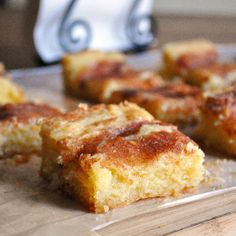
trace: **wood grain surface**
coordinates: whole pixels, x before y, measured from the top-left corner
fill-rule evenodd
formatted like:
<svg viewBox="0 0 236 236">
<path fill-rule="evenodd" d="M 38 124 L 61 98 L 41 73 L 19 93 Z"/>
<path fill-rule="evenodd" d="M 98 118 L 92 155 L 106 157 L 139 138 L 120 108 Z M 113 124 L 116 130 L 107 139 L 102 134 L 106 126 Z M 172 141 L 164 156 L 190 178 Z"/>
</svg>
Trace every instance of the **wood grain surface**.
<svg viewBox="0 0 236 236">
<path fill-rule="evenodd" d="M 111 225 L 96 231 L 101 235 L 108 235 L 121 236 L 126 234 L 129 235 L 163 235 L 168 234 L 181 236 L 183 231 L 187 235 L 224 235 L 223 232 L 227 232 L 232 235 L 236 232 L 236 222 L 234 222 L 236 215 L 232 213 L 232 219 L 230 213 L 236 211 L 236 206 L 235 202 L 236 198 L 236 190 L 219 196 L 216 196 L 210 199 L 206 199 L 191 203 L 166 209 L 156 212 L 155 211 L 147 214 L 139 215 L 136 217 L 131 218 L 127 221 L 122 221 Z M 216 216 L 221 216 L 225 214 L 230 214 L 221 218 L 215 219 Z"/>
</svg>

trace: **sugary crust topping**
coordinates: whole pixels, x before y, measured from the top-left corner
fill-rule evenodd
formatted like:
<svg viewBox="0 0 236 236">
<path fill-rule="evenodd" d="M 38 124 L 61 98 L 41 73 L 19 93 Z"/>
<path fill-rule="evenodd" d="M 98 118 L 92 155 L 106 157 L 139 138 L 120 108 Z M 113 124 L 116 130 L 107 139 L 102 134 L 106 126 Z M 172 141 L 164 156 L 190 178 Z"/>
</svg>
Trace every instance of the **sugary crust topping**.
<svg viewBox="0 0 236 236">
<path fill-rule="evenodd" d="M 136 70 L 130 68 L 125 62 L 117 61 L 102 60 L 94 64 L 84 68 L 83 70 L 78 73 L 78 81 L 83 82 L 81 81 L 92 80 L 98 80 L 100 81 L 108 79 L 125 80 L 136 78 L 143 82 L 148 81 L 153 78 L 157 78 L 158 77 L 155 73 L 148 71 L 140 72 Z M 160 76 L 159 79 L 160 81 Z"/>
<path fill-rule="evenodd" d="M 219 113 L 235 114 L 236 112 L 236 90 L 235 88 L 231 88 L 230 90 L 224 92 L 216 93 L 212 95 L 209 95 L 206 100 L 206 109 L 207 109 L 216 114 Z"/>
<path fill-rule="evenodd" d="M 114 80 L 112 79 L 119 80 L 120 80 L 121 84 L 122 84 L 126 87 L 131 87 L 147 89 L 147 88 L 151 88 L 153 87 L 162 85 L 166 83 L 160 76 L 156 74 L 149 71 L 140 72 L 136 71 L 135 74 L 131 75 L 132 76 L 118 77 L 110 77 L 109 80 Z"/>
<path fill-rule="evenodd" d="M 221 92 L 216 93 L 212 95 L 208 95 L 206 99 L 205 105 L 203 111 L 203 117 L 206 123 L 212 125 L 217 129 L 217 127 L 220 127 L 223 131 L 229 135 L 236 135 L 236 88 L 232 88 L 227 91 Z"/>
<path fill-rule="evenodd" d="M 140 72 L 136 70 L 130 68 L 126 63 L 117 61 L 112 61 L 105 60 L 99 61 L 97 63 L 87 67 L 82 71 L 78 73 L 78 82 L 80 83 L 80 87 L 85 87 L 88 82 L 104 83 L 104 82 L 113 80 L 119 82 L 124 83 L 124 85 L 128 86 L 132 84 L 135 86 L 142 87 L 144 88 L 154 86 L 163 83 L 163 81 L 161 77 L 154 73 L 149 71 Z"/>
<path fill-rule="evenodd" d="M 107 142 L 107 140 L 114 139 L 118 137 L 123 137 L 131 135 L 137 133 L 142 125 L 146 122 L 144 121 L 135 121 L 137 122 L 132 122 L 128 123 L 125 127 L 117 128 L 109 128 L 101 130 L 100 132 L 95 135 L 88 138 L 74 137 L 73 138 L 69 137 L 63 139 L 58 141 L 57 144 L 59 145 L 61 153 L 64 159 L 64 162 L 81 156 L 82 155 L 93 155 L 97 153 L 97 148 L 99 144 Z M 150 122 L 145 121 L 148 123 Z"/>
<path fill-rule="evenodd" d="M 65 164 L 72 161 L 79 162 L 84 161 L 87 168 L 95 162 L 102 156 L 101 160 L 104 166 L 107 163 L 118 165 L 137 165 L 158 159 L 161 154 L 170 152 L 175 153 L 186 152 L 185 146 L 192 140 L 186 136 L 179 132 L 176 127 L 153 119 L 151 115 L 142 109 L 133 104 L 127 102 L 119 105 L 100 105 L 89 107 L 88 109 L 78 110 L 69 114 L 54 118 L 49 118 L 43 125 L 43 132 L 50 136 L 56 144 L 60 155 L 63 159 L 62 163 Z M 63 132 L 63 135 L 59 134 L 55 135 L 58 131 Z M 111 117 L 106 114 L 113 114 Z M 74 122 L 74 126 L 69 126 Z M 58 118 L 60 121 L 58 124 Z"/>
<path fill-rule="evenodd" d="M 166 98 L 181 99 L 186 99 L 187 97 L 191 97 L 198 100 L 201 100 L 202 94 L 201 90 L 195 87 L 194 87 L 180 83 L 178 84 L 169 84 L 152 89 L 144 90 L 140 90 L 134 89 L 117 91 L 124 100 L 136 96 L 141 96 L 141 97 L 146 94 L 153 98 L 162 96 L 162 97 Z"/>
<path fill-rule="evenodd" d="M 184 98 L 189 96 L 192 97 L 201 97 L 202 93 L 201 92 L 198 88 L 190 86 L 185 84 L 180 83 L 178 84 L 171 84 L 154 89 L 154 93 L 158 93 L 166 97 L 179 98 Z"/>
<path fill-rule="evenodd" d="M 102 60 L 104 61 L 100 61 L 93 65 L 89 66 L 79 73 L 78 76 L 79 81 L 94 79 L 98 79 L 101 80 L 105 79 L 109 77 L 114 77 L 118 78 L 131 77 L 136 76 L 137 72 L 128 67 L 127 66 L 124 62 L 114 61 Z"/>
<path fill-rule="evenodd" d="M 97 133 L 110 127 L 116 128 L 121 127 L 130 121 L 136 121 L 145 120 L 149 121 L 154 119 L 152 115 L 151 115 L 143 109 L 134 104 L 124 102 L 119 105 L 104 105 L 102 104 L 88 107 L 88 109 L 80 108 L 71 112 L 55 117 L 47 119 L 44 123 L 43 128 L 50 130 L 50 134 L 52 138 L 56 140 L 60 140 L 65 138 L 69 136 L 70 137 L 86 136 L 90 136 Z"/>
<path fill-rule="evenodd" d="M 1 106 L 0 107 L 0 122 L 7 122 L 12 120 L 16 120 L 22 122 L 27 121 L 32 118 L 39 117 L 47 117 L 57 115 L 61 113 L 58 110 L 47 105 L 41 104 L 26 103 L 22 104 L 8 104 Z"/>
<path fill-rule="evenodd" d="M 136 119 L 141 119 L 152 120 L 153 118 L 150 114 L 135 104 L 125 102 L 118 105 L 111 104 L 109 105 L 102 104 L 90 106 L 89 105 L 81 104 L 78 105 L 78 109 L 74 110 L 75 111 L 68 112 L 60 116 L 58 116 L 54 118 L 53 117 L 47 121 L 45 121 L 52 124 L 58 121 L 63 123 L 72 121 L 79 122 L 85 118 L 89 118 L 94 117 L 94 118 L 98 123 L 102 121 L 98 119 L 99 114 L 106 116 L 106 115 L 110 117 L 108 118 L 113 118 L 115 119 L 120 117 L 123 116 L 127 118 L 127 120 Z"/>
<path fill-rule="evenodd" d="M 119 91 L 125 89 L 134 89 L 132 88 L 138 89 L 142 89 L 144 90 L 152 88 L 161 86 L 167 83 L 161 77 L 154 73 L 151 73 L 147 71 L 148 72 L 139 72 L 136 77 L 124 78 L 125 79 L 109 78 L 104 84 L 102 90 L 101 96 L 100 98 L 101 102 L 103 102 L 107 103 L 114 92 Z"/>
<path fill-rule="evenodd" d="M 197 53 L 186 53 L 180 56 L 177 60 L 176 64 L 179 69 L 180 67 L 180 70 L 185 70 L 187 71 L 198 68 L 203 68 L 213 64 L 217 59 L 218 57 L 218 55 L 216 51 L 212 50 L 212 51 L 201 52 Z"/>
<path fill-rule="evenodd" d="M 170 70 L 170 73 L 179 74 L 183 76 L 195 69 L 199 68 L 203 68 L 213 64 L 217 61 L 218 57 L 218 53 L 215 46 L 212 42 L 202 39 L 195 39 L 195 40 L 175 42 L 166 44 L 163 50 L 163 58 L 167 68 L 167 71 Z"/>
<path fill-rule="evenodd" d="M 99 158 L 102 154 L 101 165 L 110 165 L 112 164 L 122 166 L 128 165 L 131 166 L 138 165 L 142 163 L 149 162 L 160 158 L 160 154 L 172 152 L 170 153 L 177 154 L 185 151 L 192 152 L 192 150 L 185 150 L 186 146 L 191 140 L 186 136 L 182 134 L 173 126 L 168 126 L 157 121 L 148 122 L 142 121 L 140 122 L 134 122 L 129 124 L 121 129 L 107 130 L 92 138 L 85 140 L 68 139 L 58 142 L 61 151 L 60 154 L 63 158 L 63 163 L 65 164 L 72 161 L 79 162 L 83 159 L 86 163 L 86 169 L 95 162 L 97 155 Z M 138 135 L 141 128 L 148 125 L 153 127 L 153 131 L 148 132 L 143 135 Z M 155 131 L 155 126 L 158 126 L 159 130 Z M 95 158 L 88 158 L 93 156 Z"/>
<path fill-rule="evenodd" d="M 163 86 L 153 89 L 142 90 L 136 89 L 125 90 L 115 91 L 112 95 L 110 99 L 111 102 L 118 102 L 126 100 L 135 103 L 149 111 L 155 117 L 164 121 L 180 125 L 188 124 L 197 122 L 200 118 L 200 109 L 204 103 L 202 92 L 198 88 L 182 84 L 175 85 L 171 84 L 169 85 Z"/>
<path fill-rule="evenodd" d="M 202 69 L 198 69 L 200 70 L 199 71 L 201 70 L 203 74 L 204 73 L 209 73 L 218 75 L 222 77 L 223 78 L 225 78 L 228 74 L 232 72 L 236 72 L 236 63 L 229 63 L 221 64 L 217 63 L 219 64 L 214 64 Z"/>
<path fill-rule="evenodd" d="M 109 140 L 105 143 L 99 146 L 98 145 L 97 153 L 102 153 L 106 156 L 106 160 L 104 162 L 108 161 L 114 163 L 112 164 L 121 165 L 125 164 L 132 166 L 151 161 L 158 159 L 162 153 L 170 153 L 168 152 L 176 153 L 180 153 L 183 151 L 184 147 L 190 140 L 190 139 L 176 131 L 169 133 L 164 131 L 159 132 L 154 132 L 147 135 L 134 140 L 127 141 L 124 137 L 119 136 L 114 139 Z"/>
<path fill-rule="evenodd" d="M 202 95 L 201 91 L 198 88 L 187 85 L 181 83 L 179 84 L 171 84 L 164 86 L 158 88 L 153 90 L 154 93 L 159 94 L 165 97 L 170 98 L 180 99 L 188 97 L 201 97 Z"/>
</svg>

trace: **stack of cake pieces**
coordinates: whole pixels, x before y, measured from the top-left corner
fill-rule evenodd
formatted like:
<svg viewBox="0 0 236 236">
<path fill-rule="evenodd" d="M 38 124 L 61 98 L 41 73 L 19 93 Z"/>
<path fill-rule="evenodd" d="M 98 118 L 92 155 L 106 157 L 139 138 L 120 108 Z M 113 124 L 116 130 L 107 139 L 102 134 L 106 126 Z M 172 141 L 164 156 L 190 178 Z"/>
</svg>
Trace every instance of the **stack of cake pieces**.
<svg viewBox="0 0 236 236">
<path fill-rule="evenodd" d="M 95 51 L 89 51 L 81 53 L 66 55 L 62 62 L 64 75 L 63 77 L 66 91 L 80 98 L 99 103 L 104 103 L 108 104 L 115 103 L 117 104 L 126 100 L 127 101 L 133 102 L 149 111 L 154 117 L 163 121 L 179 125 L 180 127 L 194 124 L 199 120 L 200 108 L 202 101 L 202 94 L 201 90 L 181 82 L 174 84 L 162 79 L 158 73 L 153 71 L 138 71 L 131 68 L 127 65 L 124 54 L 112 53 L 103 53 Z"/>
<path fill-rule="evenodd" d="M 86 51 L 81 53 L 66 55 L 62 61 L 65 87 L 67 92 L 80 98 L 99 103 L 100 102 L 105 102 L 113 92 L 125 88 L 134 88 L 146 89 L 161 85 L 165 82 L 156 73 L 149 71 L 138 71 L 131 68 L 127 65 L 125 56 L 120 53 L 105 53 L 98 51 Z"/>
<path fill-rule="evenodd" d="M 236 98 L 235 94 L 236 86 L 236 62 L 222 62 L 220 60 L 216 45 L 209 41 L 200 39 L 202 40 L 169 43 L 163 47 L 163 66 L 161 71 L 162 75 L 167 77 L 170 80 L 177 76 L 180 79 L 203 90 L 203 100 L 200 109 L 199 121 L 193 136 L 201 143 L 215 151 L 219 151 L 232 157 L 236 156 L 235 133 L 236 115 L 235 110 Z"/>
<path fill-rule="evenodd" d="M 236 78 L 236 63 L 232 62 L 220 62 L 217 50 L 216 45 L 209 41 L 201 39 L 189 41 L 168 43 L 163 49 L 163 63 L 162 74 L 172 79 L 174 76 L 178 76 L 182 78 L 188 83 L 199 87 L 207 91 L 211 90 L 212 91 L 228 87 L 235 84 Z"/>
</svg>

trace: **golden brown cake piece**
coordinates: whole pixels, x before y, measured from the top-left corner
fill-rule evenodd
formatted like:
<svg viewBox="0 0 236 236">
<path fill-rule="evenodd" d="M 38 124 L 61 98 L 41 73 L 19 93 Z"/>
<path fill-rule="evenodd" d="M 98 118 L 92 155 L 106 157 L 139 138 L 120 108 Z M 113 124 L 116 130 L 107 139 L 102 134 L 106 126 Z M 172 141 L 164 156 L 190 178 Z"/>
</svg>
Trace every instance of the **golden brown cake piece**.
<svg viewBox="0 0 236 236">
<path fill-rule="evenodd" d="M 216 64 L 209 66 L 205 68 L 201 68 L 191 71 L 186 81 L 201 88 L 204 90 L 208 91 L 212 91 L 217 90 L 231 86 L 236 84 L 236 63 L 226 63 L 224 64 Z"/>
<path fill-rule="evenodd" d="M 164 82 L 159 76 L 151 72 L 139 72 L 130 68 L 126 63 L 125 55 L 117 53 L 104 53 L 96 51 L 88 51 L 86 52 L 65 56 L 62 62 L 64 75 L 65 88 L 72 94 L 80 98 L 98 102 L 104 102 L 114 90 L 121 88 L 130 88 L 134 87 L 146 89 L 160 84 Z"/>
<path fill-rule="evenodd" d="M 187 76 L 189 71 L 198 68 L 202 68 L 215 63 L 218 58 L 218 54 L 215 45 L 211 42 L 207 40 L 203 39 L 195 39 L 195 40 L 175 42 L 169 43 L 164 46 L 163 51 L 163 60 L 164 64 L 162 69 L 167 75 L 172 76 Z"/>
<path fill-rule="evenodd" d="M 162 86 L 167 83 L 159 76 L 159 75 L 153 72 L 149 71 L 144 71 L 140 72 L 135 72 L 132 76 L 128 76 L 124 77 L 125 76 L 117 77 L 112 77 L 108 79 L 102 84 L 101 89 L 99 96 L 99 101 L 103 103 L 110 103 L 110 100 L 114 92 L 122 90 L 131 89 L 140 89 L 145 90 L 157 87 Z M 91 83 L 93 83 L 92 80 Z"/>
<path fill-rule="evenodd" d="M 43 141 L 43 156 L 41 170 L 42 176 L 57 185 L 83 203 L 90 211 L 99 212 L 104 212 L 114 208 L 124 206 L 141 199 L 156 197 L 174 196 L 197 186 L 202 180 L 204 171 L 203 162 L 204 154 L 192 140 L 178 131 L 175 126 L 165 124 L 155 119 L 147 112 L 136 105 L 127 102 L 119 105 L 100 105 L 88 107 L 81 104 L 78 109 L 61 116 L 47 119 L 43 122 L 41 134 Z"/>
<path fill-rule="evenodd" d="M 182 83 L 178 83 L 176 84 L 168 84 L 152 89 L 147 90 L 133 89 L 126 89 L 114 92 L 110 98 L 110 103 L 118 103 L 126 100 L 135 103 L 144 108 L 148 111 L 156 118 L 162 121 L 172 123 L 182 127 L 195 124 L 200 120 L 200 108 L 203 102 L 202 93 L 199 89 Z"/>
<path fill-rule="evenodd" d="M 26 101 L 26 97 L 23 90 L 16 84 L 10 79 L 2 76 L 0 74 L 0 105 L 2 105 L 8 103 L 21 103 Z"/>
<path fill-rule="evenodd" d="M 78 97 L 87 99 L 94 95 L 90 91 L 89 85 L 86 84 L 87 81 L 94 78 L 106 78 L 109 76 L 120 73 L 122 69 L 126 62 L 126 59 L 124 55 L 119 53 L 105 53 L 98 51 L 85 51 L 79 53 L 73 54 L 69 54 L 64 57 L 62 61 L 63 72 L 63 76 L 65 88 L 67 92 Z M 91 89 L 96 89 L 95 87 Z"/>
<path fill-rule="evenodd" d="M 231 88 L 226 91 L 217 93 L 210 95 L 206 98 L 205 104 L 203 108 L 202 115 L 202 121 L 199 126 L 196 132 L 196 137 L 207 146 L 222 152 L 236 157 L 236 88 Z"/>
<path fill-rule="evenodd" d="M 41 138 L 39 134 L 41 126 L 41 122 L 43 118 L 60 114 L 59 111 L 46 105 L 42 105 L 29 103 L 23 104 L 7 104 L 0 107 L 0 158 L 8 157 L 17 154 L 25 154 L 36 153 L 41 150 Z"/>
</svg>

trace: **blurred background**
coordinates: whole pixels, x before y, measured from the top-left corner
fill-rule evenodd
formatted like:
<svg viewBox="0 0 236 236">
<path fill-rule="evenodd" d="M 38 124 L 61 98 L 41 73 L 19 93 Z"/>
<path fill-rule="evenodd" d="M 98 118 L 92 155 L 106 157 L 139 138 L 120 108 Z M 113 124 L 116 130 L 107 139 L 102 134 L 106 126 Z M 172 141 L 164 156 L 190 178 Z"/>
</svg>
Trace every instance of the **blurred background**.
<svg viewBox="0 0 236 236">
<path fill-rule="evenodd" d="M 169 41 L 188 39 L 199 37 L 205 37 L 215 42 L 236 44 L 236 0 L 177 0 L 153 0 L 153 14 L 158 23 L 158 47 Z M 3 61 L 8 69 L 23 68 L 39 66 L 43 65 L 36 53 L 33 41 L 33 30 L 37 16 L 39 1 L 33 0 L 0 0 L 0 61 Z"/>
</svg>

